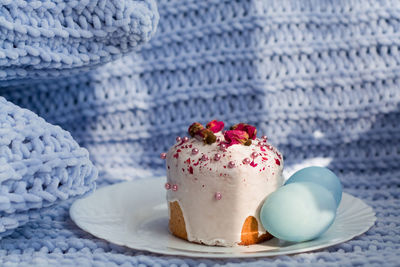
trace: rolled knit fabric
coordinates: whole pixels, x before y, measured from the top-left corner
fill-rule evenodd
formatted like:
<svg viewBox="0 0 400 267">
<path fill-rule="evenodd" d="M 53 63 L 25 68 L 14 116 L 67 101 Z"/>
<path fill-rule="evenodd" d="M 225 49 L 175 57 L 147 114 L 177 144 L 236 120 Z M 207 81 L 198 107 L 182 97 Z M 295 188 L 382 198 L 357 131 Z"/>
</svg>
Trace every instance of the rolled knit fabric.
<svg viewBox="0 0 400 267">
<path fill-rule="evenodd" d="M 33 1 L 16 0 L 18 1 L 2 0 L 0 8 L 0 81 L 6 81 L 2 85 L 17 83 L 22 79 L 33 79 L 66 76 L 86 70 L 93 66 L 110 61 L 132 50 L 140 44 L 149 40 L 155 31 L 159 16 L 154 0 L 99 0 L 71 1 L 57 0 Z"/>
<path fill-rule="evenodd" d="M 59 127 L 49 124 L 29 110 L 20 108 L 0 97 L 0 235 L 25 223 L 37 213 L 39 208 L 46 208 L 74 196 L 82 195 L 94 189 L 97 176 L 97 170 L 90 161 L 87 150 L 80 147 L 72 138 L 70 134 Z"/>
</svg>

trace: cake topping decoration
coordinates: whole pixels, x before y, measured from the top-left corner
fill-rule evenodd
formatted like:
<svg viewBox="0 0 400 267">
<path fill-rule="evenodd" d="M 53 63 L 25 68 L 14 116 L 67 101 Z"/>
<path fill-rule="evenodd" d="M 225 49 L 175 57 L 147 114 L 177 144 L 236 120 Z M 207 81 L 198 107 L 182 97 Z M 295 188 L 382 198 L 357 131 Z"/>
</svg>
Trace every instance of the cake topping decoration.
<svg viewBox="0 0 400 267">
<path fill-rule="evenodd" d="M 221 200 L 222 198 L 222 194 L 220 192 L 216 192 L 215 195 L 215 199 L 217 200 Z"/>
<path fill-rule="evenodd" d="M 250 164 L 250 166 L 254 167 L 253 168 L 257 166 L 258 164 L 254 162 L 254 159 Z"/>
<path fill-rule="evenodd" d="M 254 126 L 248 124 L 242 123 L 236 124 L 231 127 L 229 131 L 223 131 L 224 127 L 224 122 L 215 120 L 211 120 L 205 127 L 200 123 L 196 122 L 190 125 L 188 129 L 189 135 L 197 139 L 202 141 L 206 144 L 211 144 L 215 142 L 221 142 L 220 137 L 217 138 L 214 133 L 222 132 L 224 136 L 226 143 L 225 142 L 226 147 L 236 144 L 242 144 L 248 146 L 252 144 L 251 140 L 256 140 L 257 130 Z M 186 139 L 184 136 L 184 143 Z M 265 138 L 266 141 L 266 135 Z"/>
<path fill-rule="evenodd" d="M 204 127 L 203 125 L 197 122 L 196 122 L 189 126 L 188 131 L 190 136 L 194 137 L 199 140 L 204 142 L 206 144 L 211 144 L 215 142 L 216 142 L 216 137 L 213 132 L 209 129 L 205 128 Z"/>
<path fill-rule="evenodd" d="M 214 159 L 215 161 L 219 161 L 221 158 L 221 154 L 218 153 L 214 155 Z"/>
<path fill-rule="evenodd" d="M 228 167 L 231 168 L 235 168 L 236 166 L 234 161 L 230 161 L 228 164 Z"/>
<path fill-rule="evenodd" d="M 194 148 L 192 150 L 192 154 L 194 155 L 198 154 L 199 150 L 200 149 Z"/>
<path fill-rule="evenodd" d="M 182 142 L 186 142 L 190 139 L 186 136 L 182 138 Z"/>
<path fill-rule="evenodd" d="M 178 185 L 174 184 L 173 186 L 172 184 L 172 191 L 177 191 L 178 189 Z"/>
<path fill-rule="evenodd" d="M 182 141 L 182 139 L 179 135 L 177 138 L 176 136 L 176 142 L 178 142 L 178 143 Z"/>
<path fill-rule="evenodd" d="M 188 129 L 188 132 L 190 136 L 194 137 L 197 132 L 205 128 L 204 127 L 201 123 L 196 122 L 192 124 L 191 124 Z"/>
<path fill-rule="evenodd" d="M 227 145 L 223 143 L 221 143 L 220 146 L 220 150 L 225 151 L 226 151 Z"/>
<path fill-rule="evenodd" d="M 248 135 L 250 139 L 255 140 L 257 133 L 256 127 L 253 126 L 248 124 L 242 123 L 241 123 L 233 125 L 230 129 L 232 130 L 236 130 L 245 131 Z"/>
<path fill-rule="evenodd" d="M 165 187 L 167 190 L 171 189 L 171 184 L 170 183 L 166 183 L 165 186 Z"/>
<path fill-rule="evenodd" d="M 253 152 L 251 155 L 252 158 L 256 158 L 258 155 L 258 153 L 257 152 Z"/>
<path fill-rule="evenodd" d="M 251 162 L 250 158 L 246 158 L 243 160 L 243 164 L 249 164 Z"/>
<path fill-rule="evenodd" d="M 207 122 L 206 128 L 210 130 L 214 133 L 220 132 L 224 127 L 224 123 L 221 121 L 213 120 L 208 123 Z"/>
<path fill-rule="evenodd" d="M 211 144 L 215 142 L 216 142 L 216 137 L 212 131 L 208 129 L 204 128 L 204 129 L 197 131 L 194 136 L 197 139 L 204 142 L 206 144 Z"/>
<path fill-rule="evenodd" d="M 161 153 L 160 156 L 161 159 L 166 159 L 166 153 Z"/>
<path fill-rule="evenodd" d="M 201 161 L 207 161 L 208 160 L 208 156 L 204 154 L 201 159 L 203 160 Z"/>
<path fill-rule="evenodd" d="M 235 144 L 242 144 L 247 146 L 251 145 L 251 141 L 247 132 L 240 130 L 229 130 L 224 133 L 224 136 L 227 143 L 227 147 L 228 147 Z"/>
<path fill-rule="evenodd" d="M 224 122 L 220 121 L 213 120 L 206 125 L 206 129 L 201 123 L 196 122 L 191 125 L 190 126 L 188 130 L 190 136 L 194 137 L 199 140 L 203 141 L 206 144 L 211 144 L 217 141 L 217 138 L 214 133 L 220 132 L 224 127 Z M 219 138 L 218 143 L 220 140 Z"/>
</svg>

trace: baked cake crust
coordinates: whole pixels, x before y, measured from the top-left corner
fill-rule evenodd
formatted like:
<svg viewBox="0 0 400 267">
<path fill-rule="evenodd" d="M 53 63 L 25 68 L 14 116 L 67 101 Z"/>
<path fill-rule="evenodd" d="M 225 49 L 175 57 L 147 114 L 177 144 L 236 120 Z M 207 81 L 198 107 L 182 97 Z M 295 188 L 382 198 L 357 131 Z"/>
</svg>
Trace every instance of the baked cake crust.
<svg viewBox="0 0 400 267">
<path fill-rule="evenodd" d="M 273 236 L 266 231 L 264 234 L 259 234 L 258 227 L 258 223 L 256 218 L 252 216 L 248 216 L 243 225 L 241 233 L 241 241 L 238 245 L 250 245 L 263 242 L 272 238 Z M 188 240 L 187 235 L 185 222 L 182 211 L 177 201 L 169 202 L 170 217 L 169 224 L 169 228 L 172 234 L 184 240 Z"/>
</svg>

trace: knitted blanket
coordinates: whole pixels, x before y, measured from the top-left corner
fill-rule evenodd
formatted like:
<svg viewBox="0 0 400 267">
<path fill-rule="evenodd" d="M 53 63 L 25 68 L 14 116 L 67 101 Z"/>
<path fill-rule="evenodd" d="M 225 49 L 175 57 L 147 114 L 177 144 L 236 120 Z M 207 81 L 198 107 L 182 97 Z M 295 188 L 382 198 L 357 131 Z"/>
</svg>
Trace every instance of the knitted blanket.
<svg viewBox="0 0 400 267">
<path fill-rule="evenodd" d="M 315 252 L 269 258 L 213 260 L 156 255 L 117 246 L 96 238 L 79 229 L 69 218 L 68 211 L 73 199 L 61 201 L 50 210 L 38 210 L 36 216 L 0 240 L 0 266 L 34 265 L 163 266 L 228 265 L 251 266 L 269 265 L 278 266 L 397 266 L 400 261 L 400 52 L 400 2 L 387 0 L 308 0 L 266 1 L 248 0 L 228 1 L 160 0 L 157 4 L 160 17 L 156 34 L 150 41 L 137 48 L 137 44 L 148 40 L 158 20 L 154 5 L 147 1 L 122 1 L 129 12 L 118 12 L 123 19 L 137 9 L 131 4 L 147 6 L 150 28 L 137 35 L 115 26 L 116 37 L 96 38 L 96 28 L 108 33 L 103 26 L 114 19 L 115 6 L 102 13 L 111 1 L 4 1 L 0 15 L 2 49 L 12 49 L 14 42 L 23 56 L 0 60 L 0 94 L 10 101 L 33 112 L 68 131 L 77 142 L 88 150 L 92 161 L 99 171 L 98 188 L 126 179 L 135 179 L 164 173 L 163 161 L 157 156 L 173 144 L 177 135 L 183 136 L 189 124 L 195 121 L 204 123 L 214 118 L 225 121 L 229 125 L 243 121 L 256 125 L 285 156 L 285 167 L 295 169 L 300 166 L 316 164 L 327 166 L 339 175 L 346 192 L 364 200 L 377 214 L 377 222 L 368 232 L 347 242 Z M 87 24 L 87 35 L 67 36 L 55 46 L 52 40 L 62 37 L 38 35 L 35 40 L 5 31 L 4 17 L 20 18 L 16 14 L 33 14 L 35 10 L 50 22 L 57 17 L 52 26 L 70 29 L 85 28 L 79 17 L 100 17 Z M 140 41 L 128 47 L 126 40 L 114 57 L 107 55 L 103 59 L 90 56 L 101 52 L 88 53 L 91 45 L 100 47 L 119 44 L 116 38 L 124 34 Z M 28 43 L 35 41 L 37 50 L 52 51 L 57 46 L 69 60 L 57 63 L 57 56 L 46 62 L 46 53 L 30 55 Z M 75 6 L 67 12 L 42 12 L 49 2 Z M 44 7 L 16 10 L 17 5 L 26 8 L 28 3 Z M 87 59 L 84 64 L 76 59 L 77 50 Z M 36 20 L 32 18 L 16 19 L 17 23 Z M 13 35 L 23 41 L 12 41 Z M 119 58 L 102 66 L 97 65 Z M 32 21 L 32 29 L 39 27 Z"/>
</svg>

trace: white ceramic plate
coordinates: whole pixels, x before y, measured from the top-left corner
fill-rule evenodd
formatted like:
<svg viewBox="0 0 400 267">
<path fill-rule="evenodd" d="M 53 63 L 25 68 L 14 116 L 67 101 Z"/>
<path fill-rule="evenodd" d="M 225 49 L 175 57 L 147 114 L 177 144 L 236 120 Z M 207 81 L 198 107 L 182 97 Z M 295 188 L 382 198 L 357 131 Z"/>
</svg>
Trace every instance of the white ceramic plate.
<svg viewBox="0 0 400 267">
<path fill-rule="evenodd" d="M 274 238 L 263 243 L 249 246 L 227 247 L 217 247 L 201 245 L 188 242 L 172 236 L 168 230 L 168 213 L 164 188 L 165 178 L 161 179 L 146 179 L 133 182 L 125 182 L 102 188 L 86 198 L 77 200 L 71 207 L 70 212 L 71 218 L 79 227 L 95 236 L 116 244 L 129 247 L 134 249 L 170 255 L 177 255 L 195 257 L 226 258 L 235 257 L 259 257 L 298 253 L 320 249 L 347 241 L 367 231 L 374 223 L 376 219 L 374 211 L 361 200 L 348 194 L 344 193 L 341 203 L 338 209 L 336 219 L 332 226 L 320 237 L 311 241 L 300 243 L 290 243 Z"/>
</svg>

